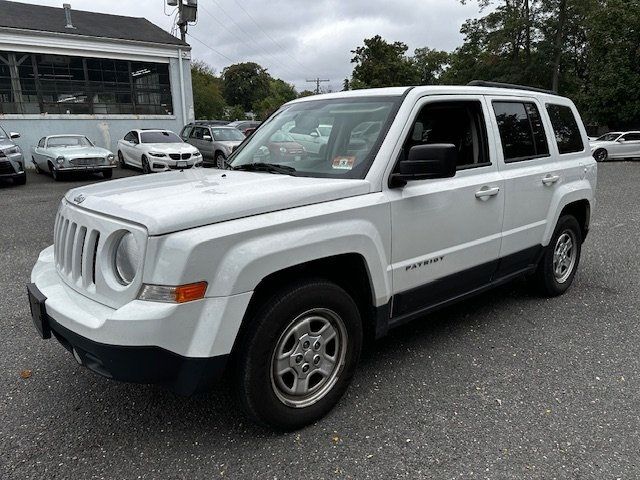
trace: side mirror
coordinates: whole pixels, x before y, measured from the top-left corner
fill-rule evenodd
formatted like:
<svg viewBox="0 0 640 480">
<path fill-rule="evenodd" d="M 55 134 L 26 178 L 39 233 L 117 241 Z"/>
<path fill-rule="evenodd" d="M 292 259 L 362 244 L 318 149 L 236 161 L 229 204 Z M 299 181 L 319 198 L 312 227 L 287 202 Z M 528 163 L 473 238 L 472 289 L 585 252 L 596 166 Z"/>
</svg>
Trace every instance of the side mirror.
<svg viewBox="0 0 640 480">
<path fill-rule="evenodd" d="M 620 138 L 616 141 L 619 143 L 624 143 L 627 141 L 623 138 Z"/>
<path fill-rule="evenodd" d="M 211 142 L 212 141 L 212 137 L 209 135 L 203 135 L 202 139 L 205 141 Z"/>
<path fill-rule="evenodd" d="M 310 134 L 310 136 L 314 138 L 318 138 L 319 137 L 319 133 L 316 131 L 312 131 Z"/>
<path fill-rule="evenodd" d="M 450 178 L 455 177 L 458 160 L 458 154 L 457 147 L 452 144 L 430 144 L 426 145 L 418 145 L 414 146 L 410 149 L 406 160 L 401 160 L 396 167 L 395 172 L 390 176 L 390 188 L 404 187 L 408 181 L 444 178 Z"/>
<path fill-rule="evenodd" d="M 20 133 L 12 132 L 10 134 L 10 138 L 12 139 L 16 139 L 21 137 Z"/>
</svg>

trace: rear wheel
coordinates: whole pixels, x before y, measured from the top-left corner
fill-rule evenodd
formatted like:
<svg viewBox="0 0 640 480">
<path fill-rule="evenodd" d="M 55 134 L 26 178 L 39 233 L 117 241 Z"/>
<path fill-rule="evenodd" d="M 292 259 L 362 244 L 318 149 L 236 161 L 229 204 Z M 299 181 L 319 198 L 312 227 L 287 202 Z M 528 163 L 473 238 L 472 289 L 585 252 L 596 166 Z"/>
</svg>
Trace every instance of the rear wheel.
<svg viewBox="0 0 640 480">
<path fill-rule="evenodd" d="M 127 165 L 124 159 L 124 157 L 121 151 L 118 151 L 117 155 L 118 155 L 119 164 L 120 168 L 125 169 L 127 169 Z"/>
<path fill-rule="evenodd" d="M 352 298 L 339 286 L 324 280 L 304 280 L 293 284 L 277 292 L 258 309 L 240 340 L 234 354 L 236 373 L 234 377 L 236 393 L 247 414 L 258 423 L 284 430 L 297 429 L 316 421 L 330 411 L 347 389 L 357 365 L 362 344 L 362 327 L 358 309 Z"/>
<path fill-rule="evenodd" d="M 599 149 L 594 152 L 593 156 L 597 162 L 605 162 L 608 158 L 608 154 L 607 150 L 603 149 Z"/>
<path fill-rule="evenodd" d="M 546 250 L 536 271 L 530 280 L 534 287 L 543 295 L 551 297 L 560 295 L 566 292 L 572 284 L 580 261 L 582 241 L 582 232 L 579 224 L 575 217 L 566 214 L 560 218 L 550 243 Z"/>
</svg>

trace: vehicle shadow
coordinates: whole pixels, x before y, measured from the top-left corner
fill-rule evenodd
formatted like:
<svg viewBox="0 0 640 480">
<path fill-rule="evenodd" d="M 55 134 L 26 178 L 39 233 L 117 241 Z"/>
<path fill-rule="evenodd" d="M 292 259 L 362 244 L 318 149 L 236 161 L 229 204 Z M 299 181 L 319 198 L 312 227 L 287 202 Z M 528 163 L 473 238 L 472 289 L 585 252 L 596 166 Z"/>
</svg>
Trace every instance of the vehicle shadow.
<svg viewBox="0 0 640 480">
<path fill-rule="evenodd" d="M 216 432 L 227 438 L 275 438 L 283 434 L 254 425 L 243 415 L 237 402 L 232 395 L 230 381 L 226 379 L 209 392 L 186 398 L 178 396 L 161 386 L 138 385 L 124 384 L 98 378 L 92 373 L 82 369 L 79 389 L 87 388 L 88 393 L 76 409 L 93 418 L 99 418 L 107 405 L 111 413 L 119 418 L 117 428 L 107 422 L 102 428 L 109 430 L 109 440 L 119 443 L 128 443 L 134 433 L 138 442 L 140 433 L 151 441 L 154 435 L 153 430 L 142 429 L 140 425 L 156 425 L 157 435 L 172 428 L 178 430 L 178 435 L 171 437 L 175 440 L 181 434 L 188 438 L 210 438 L 212 443 Z M 402 362 L 408 348 L 429 350 L 431 344 L 450 340 L 452 336 L 462 335 L 472 327 L 486 322 L 492 312 L 516 303 L 522 307 L 523 302 L 539 302 L 540 298 L 529 294 L 525 282 L 515 282 L 439 311 L 393 330 L 388 336 L 365 349 L 356 376 L 372 377 Z M 341 410 L 357 409 L 356 399 L 346 395 L 339 406 Z M 363 397 L 370 394 L 359 392 L 361 402 Z"/>
</svg>

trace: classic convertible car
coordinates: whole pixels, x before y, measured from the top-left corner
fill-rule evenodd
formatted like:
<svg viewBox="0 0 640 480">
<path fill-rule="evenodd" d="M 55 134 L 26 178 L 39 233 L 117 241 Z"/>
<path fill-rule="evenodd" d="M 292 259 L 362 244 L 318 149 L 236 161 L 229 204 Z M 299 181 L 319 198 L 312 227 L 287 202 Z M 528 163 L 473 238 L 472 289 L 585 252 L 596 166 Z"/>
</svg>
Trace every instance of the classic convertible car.
<svg viewBox="0 0 640 480">
<path fill-rule="evenodd" d="M 108 150 L 95 146 L 85 135 L 52 135 L 41 139 L 38 144 L 32 150 L 32 161 L 38 173 L 49 171 L 55 180 L 60 180 L 66 172 L 83 171 L 100 172 L 107 179 L 112 177 L 113 169 L 117 167 L 116 160 L 114 154 Z"/>
</svg>

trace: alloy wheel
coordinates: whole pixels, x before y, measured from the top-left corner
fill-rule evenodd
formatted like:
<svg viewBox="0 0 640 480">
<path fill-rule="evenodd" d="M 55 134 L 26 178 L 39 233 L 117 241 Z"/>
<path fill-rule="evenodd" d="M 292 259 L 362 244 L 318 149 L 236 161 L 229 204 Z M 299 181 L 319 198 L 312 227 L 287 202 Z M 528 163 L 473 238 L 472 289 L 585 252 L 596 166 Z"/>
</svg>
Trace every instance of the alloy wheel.
<svg viewBox="0 0 640 480">
<path fill-rule="evenodd" d="M 575 235 L 572 230 L 565 230 L 558 238 L 554 249 L 553 262 L 553 271 L 557 282 L 561 284 L 565 283 L 571 275 L 576 264 L 577 252 L 576 246 L 577 242 Z"/>
</svg>

